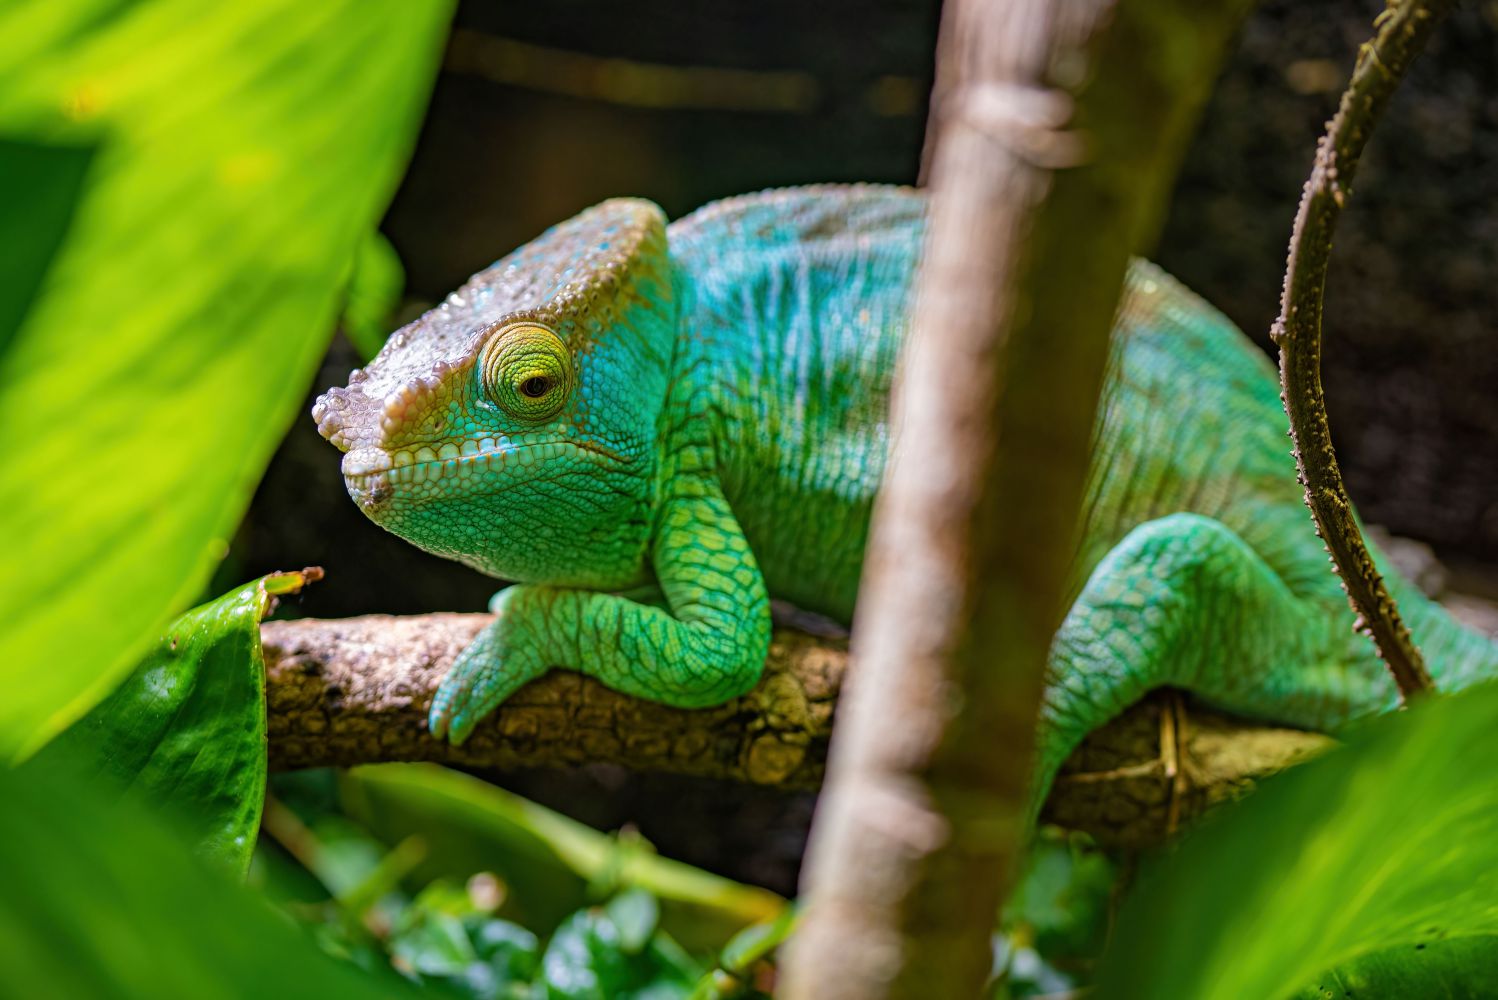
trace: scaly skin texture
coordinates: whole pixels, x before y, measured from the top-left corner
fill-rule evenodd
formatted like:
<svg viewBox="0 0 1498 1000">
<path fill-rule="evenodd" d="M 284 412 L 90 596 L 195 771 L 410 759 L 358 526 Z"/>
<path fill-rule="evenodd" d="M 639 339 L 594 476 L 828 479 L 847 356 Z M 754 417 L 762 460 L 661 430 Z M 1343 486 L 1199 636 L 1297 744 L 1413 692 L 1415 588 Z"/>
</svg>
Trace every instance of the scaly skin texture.
<svg viewBox="0 0 1498 1000">
<path fill-rule="evenodd" d="M 321 432 L 342 449 L 349 494 L 374 521 L 428 550 L 517 583 L 494 598 L 501 619 L 461 656 L 431 706 L 431 730 L 461 742 L 477 721 L 527 681 L 554 667 L 583 671 L 626 693 L 686 708 L 714 704 L 747 690 L 757 681 L 769 641 L 769 594 L 849 622 L 874 499 L 894 436 L 887 422 L 889 392 L 924 224 L 924 199 L 910 190 L 854 185 L 768 192 L 716 203 L 668 226 L 658 208 L 640 200 L 610 200 L 555 228 L 475 277 L 443 305 L 394 335 L 376 360 L 313 408 Z M 1302 503 L 1271 366 L 1223 317 L 1150 263 L 1133 265 L 1121 303 L 1075 572 L 1075 600 L 1054 643 L 1040 728 L 1038 792 L 1078 741 L 1154 686 L 1173 684 L 1234 712 L 1327 731 L 1396 704 L 1396 691 L 1367 640 L 1353 632 L 1347 605 Z M 1395 592 L 1443 690 L 1498 674 L 1498 650 L 1392 576 Z"/>
</svg>

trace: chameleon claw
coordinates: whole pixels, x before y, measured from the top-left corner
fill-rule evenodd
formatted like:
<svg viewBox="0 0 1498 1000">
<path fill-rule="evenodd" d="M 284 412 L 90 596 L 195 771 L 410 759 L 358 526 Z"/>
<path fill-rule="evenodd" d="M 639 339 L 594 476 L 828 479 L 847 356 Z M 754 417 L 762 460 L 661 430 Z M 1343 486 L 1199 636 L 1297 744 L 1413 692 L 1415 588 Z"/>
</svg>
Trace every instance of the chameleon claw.
<svg viewBox="0 0 1498 1000">
<path fill-rule="evenodd" d="M 472 726 L 462 724 L 460 704 L 465 700 L 463 689 L 455 681 L 455 674 L 451 671 L 440 683 L 432 701 L 428 716 L 428 729 L 436 739 L 450 738 L 455 745 L 462 742 L 457 733 L 462 732 L 462 738 L 466 738 Z"/>
<path fill-rule="evenodd" d="M 458 713 L 448 724 L 448 734 L 450 742 L 453 746 L 460 746 L 465 743 L 476 727 L 477 720 L 462 713 Z"/>
<path fill-rule="evenodd" d="M 441 681 L 428 714 L 428 728 L 434 737 L 440 739 L 445 737 L 455 746 L 461 746 L 471 735 L 485 712 L 473 713 L 471 692 L 461 680 L 461 670 L 455 669 Z"/>
<path fill-rule="evenodd" d="M 446 735 L 449 723 L 448 713 L 445 704 L 445 700 L 439 694 L 430 707 L 428 718 L 428 727 L 432 736 L 440 740 Z"/>
</svg>

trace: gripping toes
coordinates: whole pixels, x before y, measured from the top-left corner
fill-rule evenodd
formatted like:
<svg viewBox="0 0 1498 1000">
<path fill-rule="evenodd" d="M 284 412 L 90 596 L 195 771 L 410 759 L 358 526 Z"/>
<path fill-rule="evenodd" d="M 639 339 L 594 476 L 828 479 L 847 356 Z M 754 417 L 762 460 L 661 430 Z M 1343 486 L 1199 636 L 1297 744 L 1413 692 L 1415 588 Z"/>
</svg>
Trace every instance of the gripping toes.
<svg viewBox="0 0 1498 1000">
<path fill-rule="evenodd" d="M 457 746 L 466 741 L 478 723 L 524 684 L 546 672 L 526 663 L 527 657 L 521 656 L 505 638 L 511 625 L 501 611 L 502 599 L 509 591 L 497 595 L 492 607 L 501 616 L 486 628 L 459 655 L 438 688 L 429 710 L 428 723 L 431 733 L 439 739 L 446 736 Z"/>
<path fill-rule="evenodd" d="M 471 733 L 478 718 L 493 705 L 480 709 L 484 690 L 492 687 L 489 679 L 496 671 L 494 651 L 495 644 L 491 626 L 484 631 L 461 653 L 439 685 L 429 711 L 429 729 L 438 739 L 448 735 L 454 744 L 462 744 Z"/>
</svg>

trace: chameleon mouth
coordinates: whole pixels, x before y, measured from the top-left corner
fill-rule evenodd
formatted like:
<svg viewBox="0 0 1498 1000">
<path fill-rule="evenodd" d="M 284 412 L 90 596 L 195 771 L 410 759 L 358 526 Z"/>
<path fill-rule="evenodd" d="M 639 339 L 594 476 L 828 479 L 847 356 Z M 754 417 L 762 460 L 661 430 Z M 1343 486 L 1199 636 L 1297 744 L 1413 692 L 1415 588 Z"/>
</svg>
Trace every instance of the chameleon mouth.
<svg viewBox="0 0 1498 1000">
<path fill-rule="evenodd" d="M 376 473 L 367 476 L 345 477 L 347 491 L 356 504 L 370 516 L 387 505 L 394 496 L 394 491 L 384 473 Z"/>
<path fill-rule="evenodd" d="M 516 445 L 485 439 L 477 443 L 467 442 L 460 448 L 448 443 L 435 450 L 427 447 L 390 453 L 379 447 L 361 447 L 345 453 L 341 469 L 351 498 L 371 516 L 400 495 L 404 501 L 418 503 L 465 495 L 489 495 L 506 490 L 522 481 L 527 470 L 544 468 L 565 456 L 581 457 L 596 464 L 621 463 L 621 456 L 601 446 L 567 441 L 555 441 Z"/>
</svg>

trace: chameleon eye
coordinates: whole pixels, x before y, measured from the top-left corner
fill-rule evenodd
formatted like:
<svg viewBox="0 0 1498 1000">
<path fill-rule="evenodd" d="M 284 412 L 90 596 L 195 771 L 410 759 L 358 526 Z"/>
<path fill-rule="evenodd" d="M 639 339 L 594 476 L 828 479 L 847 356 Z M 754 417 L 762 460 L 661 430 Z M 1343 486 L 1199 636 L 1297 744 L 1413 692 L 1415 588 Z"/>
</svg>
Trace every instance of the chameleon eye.
<svg viewBox="0 0 1498 1000">
<path fill-rule="evenodd" d="M 543 398 L 552 387 L 552 380 L 543 376 L 534 376 L 524 381 L 520 386 L 520 393 L 529 398 L 536 399 Z"/>
<path fill-rule="evenodd" d="M 499 406 L 514 417 L 527 420 L 544 420 L 554 415 L 562 408 L 571 387 L 573 374 L 570 352 L 553 331 L 539 324 L 524 322 L 499 330 L 484 348 L 479 368 L 483 390 Z"/>
</svg>

